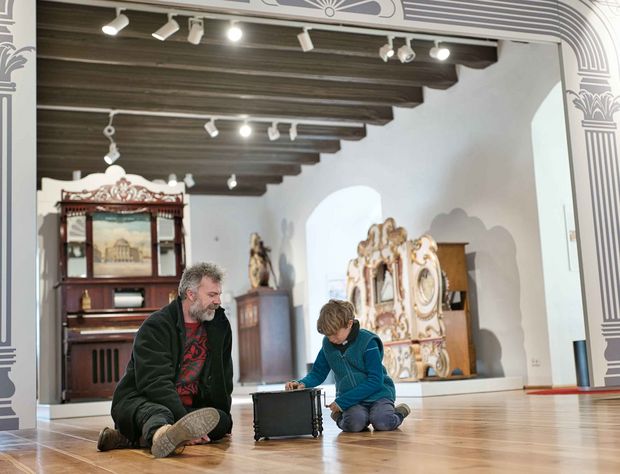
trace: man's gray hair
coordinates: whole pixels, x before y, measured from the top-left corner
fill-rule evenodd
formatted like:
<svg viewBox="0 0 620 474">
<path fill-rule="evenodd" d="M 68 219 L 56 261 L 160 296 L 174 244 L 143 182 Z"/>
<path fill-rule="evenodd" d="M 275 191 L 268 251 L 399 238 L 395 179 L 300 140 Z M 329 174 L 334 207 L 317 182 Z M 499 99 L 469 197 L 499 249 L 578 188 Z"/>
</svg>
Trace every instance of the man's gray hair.
<svg viewBox="0 0 620 474">
<path fill-rule="evenodd" d="M 222 269 L 214 263 L 202 262 L 203 263 L 198 263 L 186 268 L 182 275 L 178 289 L 178 293 L 181 299 L 185 299 L 187 290 L 191 290 L 195 292 L 199 286 L 202 280 L 205 276 L 217 283 L 221 283 L 225 274 Z"/>
</svg>

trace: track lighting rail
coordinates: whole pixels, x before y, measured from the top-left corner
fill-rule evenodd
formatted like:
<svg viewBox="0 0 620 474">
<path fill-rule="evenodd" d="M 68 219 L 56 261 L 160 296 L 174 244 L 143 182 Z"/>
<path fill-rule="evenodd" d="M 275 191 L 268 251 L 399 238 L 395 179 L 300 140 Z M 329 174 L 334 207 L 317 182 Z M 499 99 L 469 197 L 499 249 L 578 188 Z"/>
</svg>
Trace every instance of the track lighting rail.
<svg viewBox="0 0 620 474">
<path fill-rule="evenodd" d="M 158 117 L 183 118 L 203 120 L 245 121 L 252 122 L 271 123 L 276 122 L 285 123 L 294 121 L 301 125 L 307 125 L 355 127 L 363 127 L 364 123 L 359 122 L 335 121 L 304 119 L 303 120 L 279 117 L 267 116 L 251 116 L 243 114 L 235 115 L 192 114 L 190 113 L 149 111 L 145 110 L 121 109 L 67 106 L 37 105 L 38 110 L 44 110 L 74 112 L 85 112 L 105 114 L 149 116 Z"/>
</svg>

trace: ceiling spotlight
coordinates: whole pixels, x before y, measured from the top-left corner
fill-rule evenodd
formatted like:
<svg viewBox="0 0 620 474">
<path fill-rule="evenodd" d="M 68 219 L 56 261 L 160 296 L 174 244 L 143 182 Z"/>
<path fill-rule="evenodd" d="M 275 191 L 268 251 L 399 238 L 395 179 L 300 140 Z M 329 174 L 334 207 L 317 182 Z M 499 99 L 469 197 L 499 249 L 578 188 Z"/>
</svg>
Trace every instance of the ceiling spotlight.
<svg viewBox="0 0 620 474">
<path fill-rule="evenodd" d="M 187 39 L 189 43 L 196 45 L 200 43 L 202 38 L 204 34 L 204 24 L 202 18 L 189 18 L 189 33 Z"/>
<path fill-rule="evenodd" d="M 394 55 L 393 42 L 393 38 L 392 36 L 388 36 L 388 42 L 379 49 L 379 55 L 384 62 L 387 62 L 389 58 L 390 58 Z"/>
<path fill-rule="evenodd" d="M 112 141 L 109 146 L 109 150 L 108 152 L 104 157 L 104 161 L 109 165 L 111 165 L 120 158 L 120 153 L 118 150 L 116 143 Z"/>
<path fill-rule="evenodd" d="M 303 32 L 298 34 L 297 37 L 300 45 L 303 52 L 307 52 L 313 50 L 314 46 L 307 27 L 303 27 Z"/>
<path fill-rule="evenodd" d="M 246 122 L 244 122 L 239 129 L 239 131 L 240 135 L 244 138 L 248 138 L 252 133 L 252 129 L 250 125 Z"/>
<path fill-rule="evenodd" d="M 292 123 L 289 132 L 290 140 L 293 141 L 297 138 L 297 125 L 296 123 Z"/>
<path fill-rule="evenodd" d="M 229 189 L 230 190 L 234 189 L 237 185 L 236 175 L 235 174 L 231 174 L 227 181 L 227 185 Z"/>
<path fill-rule="evenodd" d="M 125 14 L 121 13 L 124 9 L 117 8 L 116 11 L 117 15 L 116 18 L 102 27 L 103 32 L 108 35 L 114 36 L 129 24 L 129 19 Z"/>
<path fill-rule="evenodd" d="M 273 122 L 272 126 L 268 128 L 267 133 L 268 131 L 268 137 L 270 141 L 274 141 L 279 139 L 280 137 L 280 133 L 277 126 L 277 122 Z"/>
<path fill-rule="evenodd" d="M 236 22 L 232 21 L 231 20 L 230 26 L 227 31 L 227 36 L 229 40 L 235 42 L 239 41 L 242 37 L 243 33 L 242 29 L 238 26 Z"/>
<path fill-rule="evenodd" d="M 436 59 L 442 61 L 447 59 L 450 55 L 450 51 L 447 47 L 441 46 L 439 46 L 438 42 L 435 42 L 435 46 L 431 48 L 429 54 L 431 58 Z"/>
<path fill-rule="evenodd" d="M 195 181 L 192 174 L 187 172 L 183 180 L 187 188 L 190 188 L 194 186 L 195 185 Z"/>
<path fill-rule="evenodd" d="M 411 38 L 405 38 L 406 44 L 400 47 L 397 52 L 397 55 L 401 63 L 408 63 L 414 60 L 416 55 L 415 51 L 411 47 Z"/>
<path fill-rule="evenodd" d="M 214 138 L 218 136 L 219 132 L 215 124 L 214 119 L 211 119 L 211 120 L 205 123 L 204 127 L 205 129 L 212 138 Z"/>
<path fill-rule="evenodd" d="M 81 178 L 81 170 L 74 170 L 72 173 L 72 179 L 75 180 L 80 180 Z"/>
<path fill-rule="evenodd" d="M 152 33 L 152 36 L 159 40 L 164 41 L 180 29 L 179 25 L 173 17 L 173 14 L 168 14 L 168 21 L 154 33 Z"/>
<path fill-rule="evenodd" d="M 104 157 L 104 161 L 109 165 L 113 164 L 120 157 L 120 153 L 114 140 L 113 136 L 115 133 L 115 129 L 112 124 L 115 113 L 110 111 L 109 116 L 109 122 L 107 126 L 103 129 L 103 134 L 110 142 L 108 153 Z"/>
<path fill-rule="evenodd" d="M 176 174 L 172 173 L 174 174 L 169 174 L 168 181 L 168 185 L 172 187 L 176 186 L 178 182 L 177 179 Z"/>
</svg>

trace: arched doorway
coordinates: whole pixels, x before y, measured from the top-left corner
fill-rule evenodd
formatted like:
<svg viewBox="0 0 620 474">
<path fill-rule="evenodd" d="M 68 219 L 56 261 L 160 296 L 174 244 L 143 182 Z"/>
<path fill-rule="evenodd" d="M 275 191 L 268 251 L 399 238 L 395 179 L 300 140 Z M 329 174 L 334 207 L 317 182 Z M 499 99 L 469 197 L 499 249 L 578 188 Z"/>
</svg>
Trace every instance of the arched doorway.
<svg viewBox="0 0 620 474">
<path fill-rule="evenodd" d="M 344 299 L 346 271 L 349 260 L 355 257 L 357 245 L 360 241 L 365 239 L 369 226 L 382 220 L 382 206 L 380 193 L 367 186 L 352 186 L 332 193 L 321 201 L 312 212 L 306 223 L 307 275 L 308 279 L 309 343 L 307 351 L 307 360 L 312 362 L 320 349 L 322 337 L 316 330 L 316 323 L 320 309 L 330 298 Z"/>
</svg>

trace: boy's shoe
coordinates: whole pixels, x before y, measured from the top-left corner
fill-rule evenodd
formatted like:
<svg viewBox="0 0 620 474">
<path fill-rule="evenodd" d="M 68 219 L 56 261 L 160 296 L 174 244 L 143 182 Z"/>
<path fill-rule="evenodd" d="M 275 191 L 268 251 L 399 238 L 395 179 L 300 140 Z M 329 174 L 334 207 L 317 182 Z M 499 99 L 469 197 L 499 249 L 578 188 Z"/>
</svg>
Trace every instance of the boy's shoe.
<svg viewBox="0 0 620 474">
<path fill-rule="evenodd" d="M 214 408 L 204 408 L 189 413 L 183 417 L 173 425 L 166 425 L 162 426 L 155 432 L 151 449 L 151 453 L 157 458 L 167 457 L 183 444 L 194 439 L 203 437 L 213 430 L 219 422 L 220 418 L 218 411 Z"/>
<path fill-rule="evenodd" d="M 330 416 L 335 422 L 339 422 L 338 421 L 342 415 L 342 412 L 338 411 L 334 411 L 336 412 L 331 412 Z"/>
<path fill-rule="evenodd" d="M 106 451 L 115 449 L 128 448 L 132 447 L 132 443 L 123 435 L 118 430 L 107 427 L 104 427 L 99 434 L 97 445 L 97 449 L 100 451 Z"/>
<path fill-rule="evenodd" d="M 403 419 L 407 417 L 410 413 L 411 411 L 410 407 L 406 404 L 402 403 L 404 404 L 400 404 L 395 407 L 395 412 L 401 415 Z"/>
</svg>

